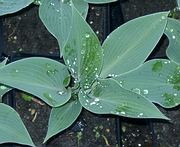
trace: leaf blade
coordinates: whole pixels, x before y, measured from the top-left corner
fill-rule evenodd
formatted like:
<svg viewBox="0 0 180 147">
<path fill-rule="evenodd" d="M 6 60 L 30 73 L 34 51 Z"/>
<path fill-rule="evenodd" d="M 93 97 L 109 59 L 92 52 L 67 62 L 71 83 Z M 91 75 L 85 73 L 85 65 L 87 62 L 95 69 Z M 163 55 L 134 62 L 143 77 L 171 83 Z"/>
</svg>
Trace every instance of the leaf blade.
<svg viewBox="0 0 180 147">
<path fill-rule="evenodd" d="M 179 93 L 180 85 L 180 77 L 178 74 L 180 71 L 180 67 L 176 64 L 165 59 L 156 59 L 143 63 L 145 64 L 141 66 L 137 69 L 131 72 L 114 78 L 117 81 L 122 84 L 123 87 L 143 95 L 144 96 L 151 101 L 160 105 L 167 108 L 171 108 L 176 106 L 180 104 L 180 91 Z"/>
<path fill-rule="evenodd" d="M 48 131 L 46 136 L 44 140 L 44 142 L 45 142 L 53 136 L 64 130 L 70 126 L 71 126 L 73 122 L 77 119 L 81 112 L 82 108 L 81 104 L 79 102 L 77 98 L 76 100 L 72 101 L 69 102 L 64 105 L 59 107 L 53 108 L 52 109 L 49 120 L 48 127 Z"/>
<path fill-rule="evenodd" d="M 17 0 L 19 1 L 15 0 L 10 0 L 12 1 L 6 0 L 4 0 L 0 2 L 0 16 L 8 14 L 14 13 L 26 7 L 32 3 L 34 1 L 32 0 Z"/>
<path fill-rule="evenodd" d="M 168 18 L 168 22 L 165 30 L 165 33 L 169 40 L 169 45 L 166 51 L 166 53 L 168 57 L 169 58 L 173 61 L 177 63 L 178 64 L 180 64 L 180 39 L 179 34 L 180 30 L 179 28 L 180 24 L 179 20 L 171 19 L 173 18 Z"/>
<path fill-rule="evenodd" d="M 95 87 L 90 94 L 84 94 L 82 90 L 79 94 L 79 97 L 81 105 L 86 109 L 94 113 L 103 114 L 112 114 L 126 117 L 135 118 L 152 118 L 163 119 L 167 119 L 152 103 L 140 95 L 137 94 L 130 91 L 126 90 L 119 85 L 115 80 L 110 79 L 106 79 L 104 80 L 99 80 L 99 82 Z"/>
<path fill-rule="evenodd" d="M 95 79 L 97 75 L 99 75 L 101 69 L 102 63 L 102 57 L 103 57 L 102 53 L 102 49 L 99 41 L 97 37 L 91 28 L 87 23 L 80 15 L 76 9 L 72 4 L 73 10 L 73 23 L 71 31 L 67 42 L 63 50 L 63 57 L 66 64 L 68 66 L 71 73 L 74 78 L 80 82 L 82 86 L 89 87 Z"/>
<path fill-rule="evenodd" d="M 7 143 L 12 142 L 27 145 L 36 147 L 32 141 L 28 132 L 19 116 L 16 112 L 15 110 L 14 110 L 10 107 L 2 103 L 0 103 L 0 136 L 0 144 L 5 143 Z"/>
<path fill-rule="evenodd" d="M 71 4 L 69 0 L 64 2 L 60 0 L 43 0 L 41 6 L 40 4 L 39 13 L 40 18 L 48 30 L 58 41 L 60 48 L 63 48 L 68 37 L 72 22 L 72 13 Z M 76 6 L 85 19 L 87 14 L 88 9 L 88 5 L 86 2 L 77 0 L 73 0 L 73 2 Z"/>
<path fill-rule="evenodd" d="M 109 74 L 118 75 L 125 73 L 134 69 L 141 65 L 146 59 L 152 51 L 160 39 L 164 31 L 166 25 L 168 12 L 160 12 L 162 13 L 157 13 L 137 18 L 121 26 L 110 34 L 104 42 L 103 44 L 104 54 L 104 61 L 102 70 L 101 75 L 101 77 L 107 77 Z"/>
<path fill-rule="evenodd" d="M 47 58 L 37 57 L 31 57 L 33 58 L 28 58 L 17 61 L 14 62 L 7 65 L 2 68 L 0 68 L 0 83 L 2 83 L 11 87 L 14 87 L 21 90 L 32 94 L 40 98 L 48 104 L 55 107 L 59 106 L 67 102 L 70 98 L 71 94 L 70 90 L 66 90 L 65 87 L 66 87 L 68 83 L 67 82 L 64 86 L 64 81 L 68 76 L 69 78 L 69 74 L 66 67 L 62 64 L 56 61 Z"/>
</svg>

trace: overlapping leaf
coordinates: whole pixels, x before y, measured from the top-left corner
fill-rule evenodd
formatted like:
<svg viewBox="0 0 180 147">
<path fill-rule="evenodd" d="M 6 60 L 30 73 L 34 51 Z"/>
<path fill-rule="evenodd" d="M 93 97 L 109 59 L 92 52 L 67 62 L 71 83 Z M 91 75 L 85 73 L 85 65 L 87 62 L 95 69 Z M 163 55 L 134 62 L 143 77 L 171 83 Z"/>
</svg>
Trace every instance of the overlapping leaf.
<svg viewBox="0 0 180 147">
<path fill-rule="evenodd" d="M 165 33 L 167 36 L 169 40 L 169 45 L 167 49 L 167 53 L 166 51 L 168 57 L 175 62 L 179 64 L 180 64 L 180 22 L 179 20 L 171 19 L 173 18 L 168 18 L 168 22 L 166 28 Z"/>
<path fill-rule="evenodd" d="M 18 11 L 26 7 L 32 3 L 34 1 L 32 0 L 1 0 L 0 3 L 0 16 L 7 14 L 10 14 Z"/>
<path fill-rule="evenodd" d="M 83 0 L 89 3 L 96 4 L 110 3 L 113 2 L 118 1 L 116 0 Z"/>
<path fill-rule="evenodd" d="M 50 138 L 55 135 L 69 127 L 77 118 L 79 116 L 82 109 L 82 108 L 81 104 L 80 104 L 78 99 L 71 101 L 60 107 L 54 108 L 53 107 L 50 116 L 48 127 L 48 131 L 46 137 L 44 141 L 45 142 Z"/>
<path fill-rule="evenodd" d="M 103 114 L 113 114 L 127 117 L 138 118 L 150 118 L 167 119 L 153 104 L 142 96 L 140 95 L 124 89 L 115 81 L 111 79 L 107 79 L 105 80 L 100 80 L 97 84 L 92 90 L 90 94 L 86 94 L 82 91 L 80 91 L 79 96 L 80 101 L 83 107 L 90 111 L 94 113 Z"/>
<path fill-rule="evenodd" d="M 14 110 L 10 107 L 2 103 L 0 103 L 0 144 L 5 143 L 13 142 L 14 143 L 22 144 L 36 147 L 35 146 L 32 141 L 28 133 L 28 132 L 16 111 Z"/>
<path fill-rule="evenodd" d="M 162 59 L 164 60 L 157 59 L 156 60 L 152 60 L 147 62 L 143 65 L 134 71 L 131 72 L 115 78 L 124 88 L 131 90 L 140 94 L 144 96 L 150 100 L 151 101 L 159 104 L 164 107 L 169 108 L 174 107 L 180 104 L 180 66 L 168 60 Z"/>
<path fill-rule="evenodd" d="M 157 13 L 141 17 L 133 20 L 121 26 L 109 35 L 103 44 L 104 52 L 104 61 L 102 70 L 101 75 L 101 77 L 105 77 L 109 76 L 122 74 L 129 71 L 134 69 L 141 65 L 146 59 L 152 51 L 158 42 L 162 35 L 164 31 L 164 29 L 166 25 L 168 12 L 159 12 L 161 13 Z"/>
<path fill-rule="evenodd" d="M 50 33 L 57 39 L 61 49 L 64 46 L 69 34 L 72 23 L 72 11 L 71 4 L 70 0 L 43 0 L 41 5 L 40 6 L 39 11 L 39 15 L 42 21 Z M 76 7 L 79 11 L 84 17 L 85 18 L 87 14 L 88 8 L 88 3 L 83 1 L 84 0 L 73 0 L 73 2 Z"/>
<path fill-rule="evenodd" d="M 71 95 L 69 90 L 64 89 L 68 84 L 69 74 L 66 67 L 60 63 L 56 61 L 50 59 L 38 57 L 34 57 L 32 58 L 28 58 L 17 61 L 9 64 L 0 69 L 0 83 L 19 89 L 32 94 L 40 98 L 48 104 L 55 107 L 62 105 L 68 101 Z"/>
<path fill-rule="evenodd" d="M 69 68 L 73 77 L 81 82 L 81 83 L 85 88 L 89 88 L 89 87 L 99 73 L 102 65 L 102 51 L 100 43 L 97 37 L 90 27 L 86 22 L 80 15 L 76 9 L 76 8 L 72 6 L 73 8 L 73 23 L 71 31 L 67 42 L 63 50 L 63 56 L 66 64 Z"/>
</svg>

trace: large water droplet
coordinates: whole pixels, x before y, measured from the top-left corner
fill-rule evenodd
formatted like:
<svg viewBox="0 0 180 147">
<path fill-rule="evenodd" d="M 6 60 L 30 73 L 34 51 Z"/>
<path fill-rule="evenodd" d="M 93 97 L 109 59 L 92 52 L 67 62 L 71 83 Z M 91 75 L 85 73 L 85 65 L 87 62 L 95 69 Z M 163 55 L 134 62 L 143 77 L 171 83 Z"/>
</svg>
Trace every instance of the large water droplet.
<svg viewBox="0 0 180 147">
<path fill-rule="evenodd" d="M 7 89 L 8 88 L 4 86 L 0 86 L 0 89 L 3 90 Z"/>
<path fill-rule="evenodd" d="M 144 89 L 143 92 L 145 95 L 148 94 L 148 90 L 146 89 Z"/>
</svg>

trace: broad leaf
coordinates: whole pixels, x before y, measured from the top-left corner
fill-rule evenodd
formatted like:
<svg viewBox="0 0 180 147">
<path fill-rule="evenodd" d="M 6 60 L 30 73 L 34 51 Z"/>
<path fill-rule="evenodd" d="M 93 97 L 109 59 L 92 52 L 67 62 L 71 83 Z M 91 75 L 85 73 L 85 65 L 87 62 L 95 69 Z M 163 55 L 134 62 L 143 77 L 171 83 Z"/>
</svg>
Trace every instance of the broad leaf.
<svg viewBox="0 0 180 147">
<path fill-rule="evenodd" d="M 29 134 L 22 121 L 20 117 L 16 112 L 15 110 L 8 106 L 2 103 L 0 103 L 0 144 L 4 143 L 8 143 L 10 142 L 27 145 L 31 146 L 35 146 L 32 141 Z"/>
<path fill-rule="evenodd" d="M 63 56 L 66 64 L 69 68 L 73 77 L 81 82 L 81 83 L 85 88 L 89 88 L 89 87 L 99 73 L 102 65 L 102 49 L 99 41 L 97 37 L 85 20 L 82 18 L 76 8 L 72 6 L 73 8 L 73 23 L 71 31 L 67 42 L 63 50 Z"/>
<path fill-rule="evenodd" d="M 167 55 L 170 59 L 179 64 L 180 64 L 180 22 L 179 20 L 171 19 L 173 18 L 168 18 L 168 22 L 166 28 L 165 33 L 167 36 L 169 40 L 169 45 L 167 51 Z"/>
<path fill-rule="evenodd" d="M 110 34 L 104 42 L 103 44 L 104 52 L 104 61 L 102 70 L 101 77 L 105 77 L 113 75 L 119 75 L 134 69 L 141 65 L 146 59 L 152 51 L 158 42 L 162 35 L 164 31 L 164 29 L 166 25 L 168 12 L 160 12 L 162 13 L 157 13 L 141 17 L 138 18 L 128 22 L 125 24 L 121 26 Z"/>
<path fill-rule="evenodd" d="M 32 94 L 40 98 L 48 104 L 55 107 L 62 105 L 68 101 L 71 95 L 70 91 L 65 89 L 65 88 L 68 84 L 69 74 L 66 67 L 60 63 L 56 61 L 46 58 L 36 57 L 32 57 L 34 58 L 28 58 L 17 61 L 9 64 L 0 69 L 0 83 L 13 87 Z"/>
<path fill-rule="evenodd" d="M 150 100 L 151 101 L 159 104 L 164 107 L 169 108 L 174 107 L 180 104 L 180 66 L 168 60 L 162 59 L 157 59 L 155 60 L 151 60 L 147 62 L 143 65 L 134 71 L 131 72 L 115 78 L 124 88 L 131 90 L 140 94 L 144 96 Z"/>
<path fill-rule="evenodd" d="M 41 5 L 40 6 L 39 11 L 39 15 L 42 21 L 48 30 L 58 41 L 60 48 L 61 48 L 64 46 L 69 34 L 72 22 L 72 10 L 70 0 L 43 0 Z M 83 16 L 85 19 L 87 14 L 88 8 L 88 3 L 83 1 L 84 0 L 73 0 L 73 2 L 74 4 Z"/>
<path fill-rule="evenodd" d="M 100 4 L 107 3 L 116 2 L 118 0 L 83 0 L 89 3 L 96 4 Z"/>
<path fill-rule="evenodd" d="M 51 114 L 50 115 L 48 127 L 48 131 L 44 141 L 45 142 L 50 138 L 55 135 L 64 130 L 73 124 L 73 123 L 77 118 L 79 116 L 82 109 L 82 108 L 81 104 L 80 104 L 78 99 L 74 100 L 73 100 L 67 103 L 62 106 L 56 108 L 52 108 Z"/>
<path fill-rule="evenodd" d="M 111 114 L 134 118 L 150 118 L 167 119 L 150 101 L 146 99 L 142 96 L 136 93 L 134 93 L 121 87 L 117 82 L 111 79 L 108 79 L 104 80 L 100 80 L 97 84 L 92 90 L 90 94 L 86 94 L 82 91 L 80 91 L 79 96 L 80 101 L 83 107 L 88 110 L 94 113 L 103 114 Z"/>
<path fill-rule="evenodd" d="M 7 14 L 10 14 L 18 11 L 26 7 L 32 3 L 34 1 L 32 0 L 1 0 L 0 3 L 0 16 Z"/>
</svg>

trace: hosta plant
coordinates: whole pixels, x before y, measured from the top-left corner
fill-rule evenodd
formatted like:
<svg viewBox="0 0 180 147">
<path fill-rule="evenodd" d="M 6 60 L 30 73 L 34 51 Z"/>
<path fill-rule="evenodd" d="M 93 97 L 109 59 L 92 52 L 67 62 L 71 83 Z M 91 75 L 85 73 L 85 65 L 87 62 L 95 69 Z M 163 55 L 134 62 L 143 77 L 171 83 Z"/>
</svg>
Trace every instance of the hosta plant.
<svg viewBox="0 0 180 147">
<path fill-rule="evenodd" d="M 48 130 L 44 142 L 55 135 L 69 127 L 79 116 L 83 108 L 93 113 L 100 114 L 110 114 L 125 117 L 144 119 L 162 119 L 169 120 L 166 116 L 162 114 L 154 104 L 155 103 L 166 108 L 171 108 L 180 104 L 180 65 L 179 56 L 180 52 L 179 47 L 179 30 L 180 22 L 172 18 L 168 18 L 169 12 L 161 12 L 137 18 L 126 23 L 118 28 L 109 35 L 102 45 L 100 43 L 96 35 L 84 19 L 82 15 L 72 3 L 71 5 L 71 13 L 72 17 L 69 36 L 64 38 L 66 38 L 62 47 L 61 54 L 64 60 L 64 64 L 54 60 L 40 57 L 26 58 L 6 65 L 4 60 L 0 69 L 0 83 L 3 84 L 1 88 L 1 92 L 15 88 L 32 94 L 38 97 L 52 107 L 48 125 Z M 0 136 L 5 135 L 5 138 L 0 137 L 0 143 L 9 142 L 14 142 L 34 146 L 21 120 L 14 110 L 4 104 L 0 104 L 0 131 Z M 169 39 L 169 46 L 167 50 L 168 59 L 154 59 L 146 62 L 146 60 L 164 33 Z M 55 22 L 51 29 L 59 30 Z M 54 19 L 48 21 L 53 25 Z M 15 139 L 18 133 L 19 138 Z M 55 32 L 51 32 L 56 37 Z M 2 129 L 6 127 L 6 131 Z"/>
</svg>

